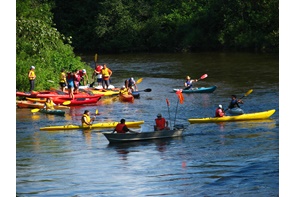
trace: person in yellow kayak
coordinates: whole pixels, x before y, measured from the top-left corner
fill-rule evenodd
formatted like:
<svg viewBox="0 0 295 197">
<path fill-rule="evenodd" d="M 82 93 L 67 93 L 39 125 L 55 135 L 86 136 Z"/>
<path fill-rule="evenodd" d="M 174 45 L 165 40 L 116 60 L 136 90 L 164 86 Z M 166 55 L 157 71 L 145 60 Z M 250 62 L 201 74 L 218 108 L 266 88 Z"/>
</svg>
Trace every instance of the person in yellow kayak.
<svg viewBox="0 0 295 197">
<path fill-rule="evenodd" d="M 35 66 L 31 66 L 29 71 L 28 74 L 29 81 L 30 85 L 30 90 L 29 90 L 30 92 L 34 91 L 35 85 L 35 80 L 36 76 L 35 71 Z"/>
<path fill-rule="evenodd" d="M 47 98 L 45 103 L 44 104 L 44 108 L 46 111 L 50 110 L 54 110 L 55 109 L 54 106 L 56 105 L 50 97 L 48 98 Z"/>
<path fill-rule="evenodd" d="M 223 105 L 219 105 L 215 112 L 215 117 L 221 117 L 225 116 L 225 113 L 222 106 Z"/>
<path fill-rule="evenodd" d="M 121 123 L 118 123 L 113 131 L 113 133 L 125 133 L 127 132 L 138 133 L 140 132 L 133 131 L 129 129 L 125 123 L 125 119 L 121 119 L 120 122 Z"/>
<path fill-rule="evenodd" d="M 62 92 L 63 91 L 64 92 L 67 85 L 66 75 L 65 70 L 64 68 L 61 69 L 60 77 L 60 81 L 59 84 Z"/>
<path fill-rule="evenodd" d="M 86 127 L 87 126 L 91 126 L 93 122 L 95 119 L 95 117 L 91 118 L 90 116 L 90 112 L 89 110 L 85 110 L 83 115 L 82 116 L 81 120 L 82 126 Z"/>
</svg>

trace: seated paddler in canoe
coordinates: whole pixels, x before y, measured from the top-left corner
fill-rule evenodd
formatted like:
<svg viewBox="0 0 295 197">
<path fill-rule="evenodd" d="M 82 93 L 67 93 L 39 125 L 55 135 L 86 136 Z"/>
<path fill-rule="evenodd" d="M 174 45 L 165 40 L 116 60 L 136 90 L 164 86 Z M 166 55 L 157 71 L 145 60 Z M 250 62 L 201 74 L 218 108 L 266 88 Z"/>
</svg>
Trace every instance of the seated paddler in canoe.
<svg viewBox="0 0 295 197">
<path fill-rule="evenodd" d="M 121 122 L 117 124 L 112 133 L 116 133 L 123 134 L 130 132 L 131 133 L 138 133 L 140 132 L 134 131 L 129 129 L 125 123 L 126 121 L 125 119 L 121 119 L 120 121 Z"/>
<path fill-rule="evenodd" d="M 154 131 L 166 130 L 170 130 L 170 128 L 168 126 L 168 121 L 166 121 L 166 120 L 163 116 L 162 118 L 162 114 L 160 112 L 157 116 L 157 117 L 155 120 L 156 125 L 155 123 L 154 127 Z"/>
</svg>

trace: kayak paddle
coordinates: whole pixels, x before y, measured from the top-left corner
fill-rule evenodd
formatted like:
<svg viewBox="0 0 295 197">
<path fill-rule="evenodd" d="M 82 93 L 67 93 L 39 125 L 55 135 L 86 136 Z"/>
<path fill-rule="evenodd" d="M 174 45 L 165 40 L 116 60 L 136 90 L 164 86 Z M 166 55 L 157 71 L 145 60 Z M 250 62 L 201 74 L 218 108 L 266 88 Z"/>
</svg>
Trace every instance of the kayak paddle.
<svg viewBox="0 0 295 197">
<path fill-rule="evenodd" d="M 136 83 L 137 84 L 141 83 L 143 79 L 144 78 L 141 78 L 137 80 Z"/>
<path fill-rule="evenodd" d="M 209 76 L 207 74 L 203 74 L 199 79 L 196 80 L 199 81 L 199 80 L 207 78 Z M 185 90 L 190 89 L 190 86 L 189 86 L 185 88 L 183 89 Z"/>
<path fill-rule="evenodd" d="M 37 108 L 35 109 L 30 110 L 32 111 L 30 112 L 35 113 L 41 110 Z"/>
<path fill-rule="evenodd" d="M 98 54 L 95 54 L 94 60 L 96 64 L 98 58 Z"/>
<path fill-rule="evenodd" d="M 66 101 L 61 104 L 63 105 L 67 105 L 71 104 L 71 101 Z"/>
<path fill-rule="evenodd" d="M 148 88 L 144 90 L 134 91 L 137 92 L 151 92 L 153 90 L 150 88 Z"/>
</svg>

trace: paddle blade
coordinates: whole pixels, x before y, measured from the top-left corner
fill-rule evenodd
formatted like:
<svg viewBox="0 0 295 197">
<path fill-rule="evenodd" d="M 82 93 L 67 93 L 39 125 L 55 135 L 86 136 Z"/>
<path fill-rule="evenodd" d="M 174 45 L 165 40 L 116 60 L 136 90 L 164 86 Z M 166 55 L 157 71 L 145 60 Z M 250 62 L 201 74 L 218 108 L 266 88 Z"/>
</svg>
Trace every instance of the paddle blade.
<svg viewBox="0 0 295 197">
<path fill-rule="evenodd" d="M 31 112 L 34 113 L 40 111 L 40 109 L 35 108 L 37 109 L 32 109 Z"/>
<path fill-rule="evenodd" d="M 95 62 L 97 62 L 98 56 L 96 53 L 94 58 Z"/>
<path fill-rule="evenodd" d="M 141 78 L 137 80 L 136 83 L 137 84 L 141 83 L 143 79 L 144 78 Z"/>
<path fill-rule="evenodd" d="M 251 89 L 243 96 L 247 96 L 253 92 L 253 89 Z"/>
<path fill-rule="evenodd" d="M 71 101 L 66 101 L 61 104 L 66 105 L 72 104 L 71 103 Z"/>
<path fill-rule="evenodd" d="M 200 79 L 204 79 L 208 77 L 208 76 L 209 75 L 205 74 L 201 76 Z"/>
<path fill-rule="evenodd" d="M 98 115 L 98 110 L 97 108 L 95 114 Z"/>
<path fill-rule="evenodd" d="M 147 89 L 145 89 L 144 92 L 151 92 L 153 90 L 149 88 Z"/>
</svg>

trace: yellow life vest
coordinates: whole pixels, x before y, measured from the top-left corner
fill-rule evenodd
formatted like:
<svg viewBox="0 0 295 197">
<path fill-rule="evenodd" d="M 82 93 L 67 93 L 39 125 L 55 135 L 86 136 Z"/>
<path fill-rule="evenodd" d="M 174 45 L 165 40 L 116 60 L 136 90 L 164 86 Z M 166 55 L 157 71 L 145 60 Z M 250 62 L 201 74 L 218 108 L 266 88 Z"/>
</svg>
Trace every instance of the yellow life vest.
<svg viewBox="0 0 295 197">
<path fill-rule="evenodd" d="M 52 100 L 49 101 L 51 102 L 45 102 L 46 108 L 49 109 L 54 109 L 54 104 Z"/>
<path fill-rule="evenodd" d="M 90 116 L 86 115 L 88 114 L 83 114 L 82 119 L 81 117 L 82 125 L 83 126 L 90 126 L 88 124 L 84 122 L 84 117 L 86 117 L 86 120 L 89 124 L 91 120 Z"/>
<path fill-rule="evenodd" d="M 102 76 L 105 77 L 109 77 L 109 69 L 107 68 L 103 69 L 101 71 Z"/>
<path fill-rule="evenodd" d="M 61 83 L 65 83 L 66 81 L 65 80 L 66 76 L 64 72 L 61 72 L 60 77 L 60 81 Z"/>
<path fill-rule="evenodd" d="M 120 94 L 124 95 L 128 95 L 129 93 L 127 88 L 123 88 L 125 89 L 120 89 Z"/>
<path fill-rule="evenodd" d="M 34 80 L 34 79 L 36 76 L 34 71 L 32 70 L 30 70 L 29 73 L 29 78 L 30 80 Z"/>
</svg>

